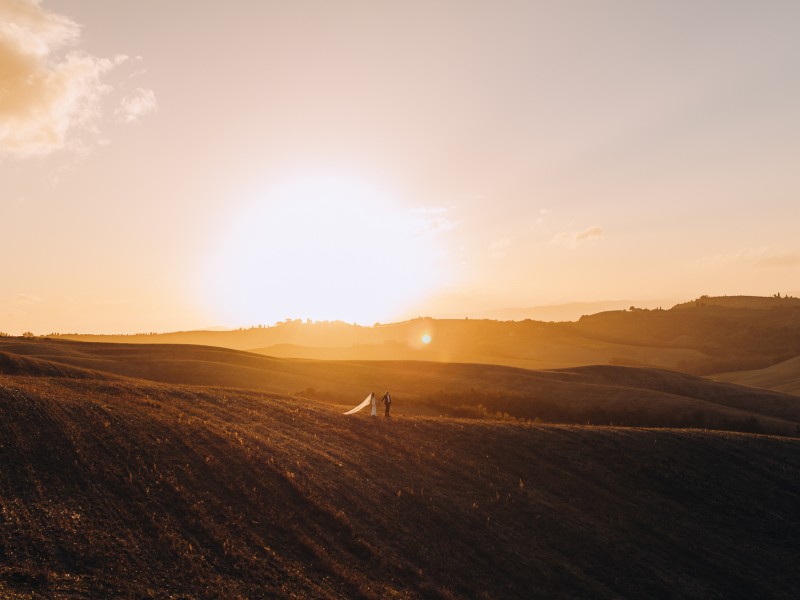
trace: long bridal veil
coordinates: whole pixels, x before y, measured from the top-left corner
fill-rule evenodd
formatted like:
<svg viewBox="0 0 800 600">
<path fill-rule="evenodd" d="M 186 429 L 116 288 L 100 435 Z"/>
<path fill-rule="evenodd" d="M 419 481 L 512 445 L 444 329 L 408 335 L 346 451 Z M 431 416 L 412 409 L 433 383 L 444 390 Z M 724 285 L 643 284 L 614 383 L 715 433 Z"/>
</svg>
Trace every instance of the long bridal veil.
<svg viewBox="0 0 800 600">
<path fill-rule="evenodd" d="M 359 404 L 359 405 L 344 413 L 342 413 L 346 415 L 353 414 L 361 410 L 370 404 L 371 394 L 366 397 L 366 399 Z"/>
</svg>

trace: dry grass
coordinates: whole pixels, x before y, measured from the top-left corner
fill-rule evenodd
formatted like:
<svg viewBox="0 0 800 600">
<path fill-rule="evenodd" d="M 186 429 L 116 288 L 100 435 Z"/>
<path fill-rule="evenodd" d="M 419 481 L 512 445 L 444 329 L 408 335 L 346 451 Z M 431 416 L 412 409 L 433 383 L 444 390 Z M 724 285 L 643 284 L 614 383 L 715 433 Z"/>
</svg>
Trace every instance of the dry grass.
<svg viewBox="0 0 800 600">
<path fill-rule="evenodd" d="M 800 402 L 796 396 L 717 383 L 702 378 L 651 368 L 635 368 L 605 365 L 550 371 L 536 371 L 493 365 L 398 361 L 340 361 L 334 362 L 271 358 L 223 348 L 183 345 L 105 344 L 43 339 L 29 340 L 6 338 L 0 340 L 0 372 L 82 377 L 135 377 L 170 383 L 247 388 L 322 401 L 342 407 L 355 405 L 370 391 L 391 390 L 397 401 L 393 410 L 406 415 L 494 417 L 500 415 L 552 423 L 670 427 L 692 427 L 787 435 L 800 434 Z"/>
<path fill-rule="evenodd" d="M 18 359 L 18 373 L 0 377 L 0 596 L 14 598 L 84 598 L 105 597 L 210 598 L 312 597 L 317 598 L 714 598 L 793 597 L 800 583 L 796 567 L 800 562 L 800 440 L 708 431 L 538 425 L 407 416 L 391 418 L 345 417 L 329 405 L 261 391 L 159 383 L 107 377 L 85 377 L 86 371 L 26 374 L 25 368 L 46 368 L 44 361 Z"/>
<path fill-rule="evenodd" d="M 763 369 L 715 374 L 712 379 L 743 385 L 788 393 L 800 396 L 800 356 L 794 358 Z"/>
</svg>

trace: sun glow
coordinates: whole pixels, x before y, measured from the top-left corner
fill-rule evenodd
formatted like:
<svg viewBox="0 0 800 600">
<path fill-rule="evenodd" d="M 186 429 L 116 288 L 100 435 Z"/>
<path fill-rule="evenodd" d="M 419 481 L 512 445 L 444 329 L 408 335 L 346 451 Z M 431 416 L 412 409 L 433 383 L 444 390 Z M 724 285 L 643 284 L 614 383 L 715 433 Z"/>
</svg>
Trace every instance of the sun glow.
<svg viewBox="0 0 800 600">
<path fill-rule="evenodd" d="M 310 318 L 318 320 L 341 320 L 366 324 L 396 318 L 409 303 L 420 299 L 440 278 L 436 273 L 433 242 L 420 228 L 411 211 L 399 207 L 379 191 L 361 183 L 337 177 L 317 176 L 293 181 L 260 196 L 233 222 L 222 246 L 214 259 L 211 284 L 216 305 L 232 323 L 264 323 L 289 318 Z"/>
<path fill-rule="evenodd" d="M 421 338 L 422 343 L 426 345 L 431 343 L 432 339 L 431 335 L 426 333 Z"/>
</svg>

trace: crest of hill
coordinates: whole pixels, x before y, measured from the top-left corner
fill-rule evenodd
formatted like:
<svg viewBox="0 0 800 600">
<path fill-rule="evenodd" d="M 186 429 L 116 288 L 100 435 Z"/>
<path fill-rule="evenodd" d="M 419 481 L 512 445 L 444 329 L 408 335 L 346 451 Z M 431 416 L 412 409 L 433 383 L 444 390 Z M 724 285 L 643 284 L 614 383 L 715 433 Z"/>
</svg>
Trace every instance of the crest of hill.
<svg viewBox="0 0 800 600">
<path fill-rule="evenodd" d="M 488 311 L 475 315 L 475 318 L 511 321 L 531 320 L 556 322 L 575 321 L 584 315 L 616 310 L 624 310 L 633 305 L 642 308 L 650 309 L 673 306 L 676 301 L 662 300 L 624 300 L 579 302 L 530 307 L 518 307 Z"/>
<path fill-rule="evenodd" d="M 696 300 L 675 305 L 675 309 L 687 308 L 701 306 L 711 307 L 738 308 L 761 310 L 777 308 L 800 308 L 800 299 L 792 296 L 782 296 L 776 295 L 771 297 L 749 296 L 702 296 Z"/>
<path fill-rule="evenodd" d="M 664 366 L 690 373 L 705 375 L 728 371 L 749 370 L 767 367 L 800 355 L 800 300 L 791 297 L 767 298 L 741 296 L 716 298 L 702 297 L 695 301 L 676 306 L 667 311 L 633 310 L 602 313 L 581 318 L 576 326 L 586 338 L 611 344 L 638 341 L 661 348 L 692 348 L 703 355 L 680 360 L 677 364 Z"/>
<path fill-rule="evenodd" d="M 107 374 L 48 360 L 44 360 L 0 351 L 0 374 L 11 375 L 20 375 L 38 377 L 50 377 L 84 379 L 105 379 L 110 378 Z"/>
<path fill-rule="evenodd" d="M 528 320 L 518 322 L 465 319 L 438 319 L 422 318 L 400 323 L 367 327 L 339 322 L 315 323 L 288 321 L 271 326 L 220 332 L 190 332 L 129 336 L 54 336 L 87 341 L 135 343 L 189 343 L 256 351 L 271 356 L 333 360 L 416 360 L 494 364 L 534 369 L 551 369 L 596 364 L 610 364 L 659 367 L 700 375 L 765 368 L 800 355 L 800 299 L 788 297 L 761 298 L 748 296 L 704 297 L 666 310 L 634 308 L 587 315 L 574 322 L 547 323 Z M 423 333 L 431 336 L 431 344 L 421 344 Z"/>
<path fill-rule="evenodd" d="M 748 388 L 658 369 L 615 366 L 599 366 L 547 371 L 537 371 L 494 365 L 408 361 L 322 361 L 272 358 L 224 348 L 184 345 L 103 344 L 46 339 L 28 340 L 0 338 L 0 348 L 6 355 L 21 357 L 37 367 L 30 374 L 38 374 L 45 364 L 54 375 L 61 369 L 78 369 L 166 383 L 243 388 L 324 401 L 342 410 L 358 403 L 369 391 L 392 390 L 397 412 L 408 415 L 445 415 L 483 418 L 508 417 L 562 423 L 584 423 L 666 427 L 695 427 L 794 435 L 800 431 L 800 397 Z"/>
<path fill-rule="evenodd" d="M 167 597 L 338 598 L 530 598 L 532 589 L 540 598 L 658 598 L 668 594 L 683 598 L 791 598 L 800 586 L 797 507 L 800 502 L 800 440 L 703 431 L 537 425 L 418 417 L 345 417 L 330 405 L 257 391 L 124 380 L 105 380 L 0 374 L 0 497 L 3 517 L 0 521 L 0 594 L 5 598 Z M 557 373 L 559 379 L 586 376 L 598 382 L 611 372 Z"/>
<path fill-rule="evenodd" d="M 728 382 L 758 388 L 762 388 L 794 394 L 800 396 L 800 356 L 763 369 L 718 374 L 713 376 L 715 380 Z"/>
</svg>

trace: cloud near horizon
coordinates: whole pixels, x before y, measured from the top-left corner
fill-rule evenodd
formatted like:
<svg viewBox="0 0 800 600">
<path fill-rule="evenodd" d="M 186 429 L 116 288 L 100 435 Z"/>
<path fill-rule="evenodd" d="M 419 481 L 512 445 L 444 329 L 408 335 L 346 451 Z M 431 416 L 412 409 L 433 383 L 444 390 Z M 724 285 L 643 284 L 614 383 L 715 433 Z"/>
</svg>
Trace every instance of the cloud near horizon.
<svg viewBox="0 0 800 600">
<path fill-rule="evenodd" d="M 736 264 L 753 266 L 759 268 L 795 268 L 800 267 L 800 252 L 782 252 L 766 247 L 757 248 L 747 247 L 731 254 L 719 254 L 703 257 L 697 261 L 701 267 L 714 268 L 727 264 Z"/>
<path fill-rule="evenodd" d="M 41 298 L 33 294 L 22 293 L 18 293 L 16 297 L 16 304 L 21 305 L 30 305 L 39 302 L 41 302 Z"/>
<path fill-rule="evenodd" d="M 412 212 L 418 214 L 441 214 L 447 212 L 447 208 L 439 206 L 423 206 L 412 209 Z"/>
<path fill-rule="evenodd" d="M 448 212 L 448 208 L 437 206 L 425 206 L 411 209 L 411 213 L 416 216 L 420 223 L 419 232 L 425 234 L 439 234 L 451 231 L 459 226 L 460 222 L 448 218 L 444 215 Z"/>
<path fill-rule="evenodd" d="M 570 247 L 574 247 L 582 242 L 592 238 L 604 237 L 604 232 L 602 228 L 598 226 L 592 226 L 582 231 L 568 232 L 562 232 L 555 235 L 551 243 L 563 244 Z"/>
<path fill-rule="evenodd" d="M 80 35 L 79 25 L 67 17 L 45 10 L 39 0 L 0 0 L 0 155 L 21 157 L 44 156 L 67 146 L 69 134 L 78 127 L 94 121 L 100 114 L 100 99 L 112 89 L 101 81 L 102 75 L 127 58 L 122 56 L 111 59 L 98 58 L 80 50 L 64 50 L 77 45 Z"/>
<path fill-rule="evenodd" d="M 500 260 L 506 256 L 510 247 L 513 243 L 513 238 L 504 238 L 502 239 L 496 240 L 490 243 L 488 247 L 490 257 L 496 260 Z"/>
<path fill-rule="evenodd" d="M 759 267 L 794 268 L 800 266 L 800 253 L 793 253 L 772 253 L 756 260 L 755 265 Z"/>
</svg>

